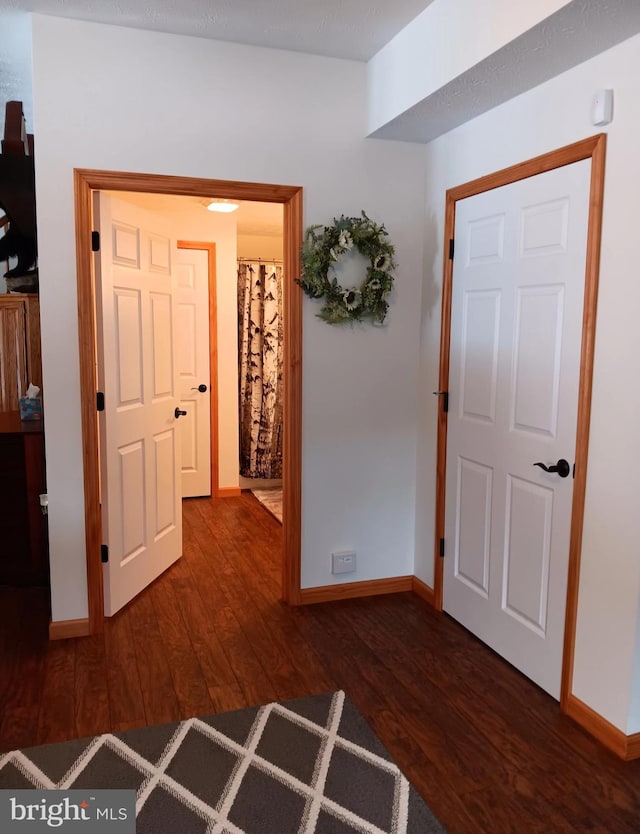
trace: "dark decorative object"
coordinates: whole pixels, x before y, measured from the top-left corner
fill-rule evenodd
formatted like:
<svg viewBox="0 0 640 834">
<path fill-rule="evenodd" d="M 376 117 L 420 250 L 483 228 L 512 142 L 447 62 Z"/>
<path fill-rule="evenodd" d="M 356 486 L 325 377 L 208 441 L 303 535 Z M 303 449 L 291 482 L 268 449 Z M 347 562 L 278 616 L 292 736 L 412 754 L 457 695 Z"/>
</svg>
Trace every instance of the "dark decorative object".
<svg viewBox="0 0 640 834">
<path fill-rule="evenodd" d="M 16 266 L 4 274 L 4 278 L 9 278 L 22 277 L 28 274 L 35 264 L 36 258 L 36 245 L 35 238 L 25 236 L 17 229 L 12 224 L 4 237 L 0 238 L 0 262 L 9 260 L 10 257 L 17 257 L 18 261 Z"/>
<path fill-rule="evenodd" d="M 6 103 L 5 127 L 0 156 L 0 223 L 6 232 L 0 239 L 0 262 L 16 257 L 17 265 L 5 273 L 4 277 L 13 282 L 12 290 L 21 289 L 33 292 L 37 287 L 37 253 L 34 156 L 33 151 L 33 135 L 26 135 L 22 103 L 17 101 L 11 101 Z M 29 279 L 18 283 L 25 283 L 24 287 L 15 285 L 17 279 Z"/>
</svg>

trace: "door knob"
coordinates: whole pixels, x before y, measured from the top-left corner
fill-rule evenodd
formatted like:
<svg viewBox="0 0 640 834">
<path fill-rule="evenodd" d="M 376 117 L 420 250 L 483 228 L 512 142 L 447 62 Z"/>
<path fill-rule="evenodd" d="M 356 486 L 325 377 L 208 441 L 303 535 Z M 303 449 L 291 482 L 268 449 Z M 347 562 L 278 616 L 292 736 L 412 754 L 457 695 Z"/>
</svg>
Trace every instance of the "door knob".
<svg viewBox="0 0 640 834">
<path fill-rule="evenodd" d="M 202 393 L 205 393 L 207 390 L 207 385 L 205 384 L 200 384 L 197 388 L 192 386 L 191 390 L 197 390 Z"/>
<path fill-rule="evenodd" d="M 569 475 L 571 468 L 569 463 L 567 460 L 560 458 L 555 465 L 547 466 L 541 462 L 537 462 L 532 465 L 537 466 L 546 472 L 551 473 L 557 473 L 561 478 L 565 478 Z"/>
<path fill-rule="evenodd" d="M 174 413 L 175 418 L 177 419 L 181 416 L 185 416 L 187 415 L 187 411 L 186 410 L 182 410 L 178 407 L 176 407 Z"/>
</svg>

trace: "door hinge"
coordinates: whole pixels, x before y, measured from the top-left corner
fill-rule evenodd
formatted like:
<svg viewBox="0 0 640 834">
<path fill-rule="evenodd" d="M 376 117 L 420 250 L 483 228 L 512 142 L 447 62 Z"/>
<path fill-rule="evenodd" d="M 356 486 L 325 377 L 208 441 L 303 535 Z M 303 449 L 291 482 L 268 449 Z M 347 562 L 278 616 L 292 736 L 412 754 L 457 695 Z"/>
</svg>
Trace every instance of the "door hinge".
<svg viewBox="0 0 640 834">
<path fill-rule="evenodd" d="M 101 562 L 104 563 L 108 563 L 109 559 L 109 549 L 108 545 L 102 543 L 101 548 Z"/>
<path fill-rule="evenodd" d="M 444 413 L 448 413 L 449 407 L 449 393 L 447 392 L 443 392 L 442 395 L 442 403 L 443 411 Z"/>
<path fill-rule="evenodd" d="M 105 398 L 103 392 L 97 392 L 96 397 L 96 403 L 97 411 L 101 412 L 105 410 Z"/>
<path fill-rule="evenodd" d="M 91 247 L 93 252 L 97 252 L 100 251 L 100 233 L 97 231 L 92 231 L 91 236 Z"/>
<path fill-rule="evenodd" d="M 444 558 L 445 554 L 445 540 L 444 538 L 440 538 L 439 545 L 439 554 L 441 558 Z"/>
<path fill-rule="evenodd" d="M 453 261 L 454 255 L 454 250 L 455 246 L 453 237 L 449 241 L 449 259 Z"/>
</svg>

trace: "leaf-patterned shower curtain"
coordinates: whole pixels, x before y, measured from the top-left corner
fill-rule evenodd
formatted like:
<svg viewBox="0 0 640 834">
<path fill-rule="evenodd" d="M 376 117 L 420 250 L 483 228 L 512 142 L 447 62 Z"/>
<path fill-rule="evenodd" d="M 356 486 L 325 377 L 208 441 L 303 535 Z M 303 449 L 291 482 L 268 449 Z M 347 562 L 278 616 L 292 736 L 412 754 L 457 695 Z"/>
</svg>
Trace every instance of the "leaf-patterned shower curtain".
<svg viewBox="0 0 640 834">
<path fill-rule="evenodd" d="M 283 359 L 282 267 L 274 264 L 250 263 L 238 263 L 239 366 L 240 422 L 240 475 L 253 478 L 282 478 Z"/>
</svg>

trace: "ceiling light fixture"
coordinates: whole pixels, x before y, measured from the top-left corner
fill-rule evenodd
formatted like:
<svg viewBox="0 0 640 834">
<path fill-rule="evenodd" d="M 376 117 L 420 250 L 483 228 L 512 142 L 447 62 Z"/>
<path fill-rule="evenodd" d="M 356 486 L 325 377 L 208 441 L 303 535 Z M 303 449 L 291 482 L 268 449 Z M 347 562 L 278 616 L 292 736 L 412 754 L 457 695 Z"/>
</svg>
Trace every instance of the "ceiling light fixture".
<svg viewBox="0 0 640 834">
<path fill-rule="evenodd" d="M 223 213 L 230 213 L 238 209 L 239 205 L 235 203 L 230 202 L 227 200 L 214 200 L 207 205 L 207 209 L 211 211 Z"/>
</svg>

